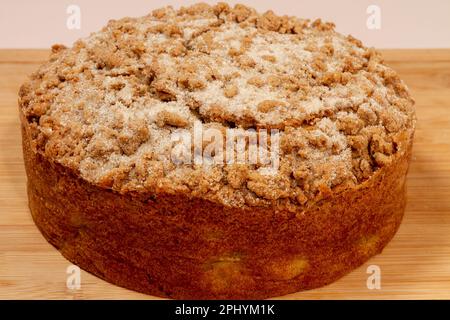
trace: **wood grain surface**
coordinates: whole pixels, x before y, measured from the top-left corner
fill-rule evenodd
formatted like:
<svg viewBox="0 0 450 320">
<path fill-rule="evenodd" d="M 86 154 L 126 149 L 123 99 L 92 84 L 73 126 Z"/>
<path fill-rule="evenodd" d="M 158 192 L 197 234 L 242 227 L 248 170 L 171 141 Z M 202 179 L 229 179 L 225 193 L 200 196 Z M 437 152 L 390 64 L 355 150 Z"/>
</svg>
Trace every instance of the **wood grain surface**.
<svg viewBox="0 0 450 320">
<path fill-rule="evenodd" d="M 408 203 L 403 223 L 395 237 L 383 252 L 335 283 L 319 289 L 287 295 L 284 299 L 400 299 L 443 298 L 450 299 L 450 49 L 440 50 L 397 50 L 383 51 L 386 61 L 399 72 L 410 88 L 416 101 L 418 121 L 412 162 L 408 178 Z M 17 107 L 17 94 L 20 84 L 48 57 L 48 50 L 2 50 L 0 54 L 0 299 L 120 299 L 150 299 L 154 298 L 115 286 L 82 271 L 81 276 L 81 289 L 71 290 L 66 287 L 66 270 L 71 264 L 60 255 L 57 250 L 47 243 L 34 225 L 30 216 L 25 188 L 26 178 L 23 164 Z M 375 264 L 381 269 L 381 290 L 371 290 L 367 288 L 367 267 Z"/>
</svg>

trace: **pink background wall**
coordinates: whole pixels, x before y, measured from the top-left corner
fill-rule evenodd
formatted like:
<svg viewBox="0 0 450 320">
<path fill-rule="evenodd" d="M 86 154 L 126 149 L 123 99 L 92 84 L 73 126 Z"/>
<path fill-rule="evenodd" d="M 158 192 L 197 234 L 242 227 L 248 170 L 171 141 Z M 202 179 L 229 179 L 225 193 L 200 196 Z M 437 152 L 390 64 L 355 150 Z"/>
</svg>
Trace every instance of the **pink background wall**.
<svg viewBox="0 0 450 320">
<path fill-rule="evenodd" d="M 345 34 L 350 34 L 362 40 L 366 45 L 381 48 L 450 48 L 450 0 L 353 0 L 241 0 L 227 2 L 233 4 L 237 2 L 250 5 L 261 11 L 272 9 L 279 14 L 286 14 L 315 19 L 317 17 L 337 23 L 337 30 Z M 69 45 L 75 40 L 101 28 L 109 19 L 127 16 L 138 16 L 143 15 L 156 8 L 167 5 L 178 7 L 199 1 L 153 0 L 123 0 L 119 1 L 97 0 L 43 0 L 37 1 L 27 0 L 0 0 L 0 48 L 47 48 L 54 43 L 61 43 Z M 71 30 L 66 27 L 66 22 L 69 15 L 66 12 L 68 5 L 78 5 L 81 11 L 81 30 Z M 366 24 L 369 15 L 366 11 L 369 5 L 378 5 L 381 13 L 381 28 L 377 30 L 370 30 Z M 216 1 L 203 1 L 211 3 Z"/>
</svg>

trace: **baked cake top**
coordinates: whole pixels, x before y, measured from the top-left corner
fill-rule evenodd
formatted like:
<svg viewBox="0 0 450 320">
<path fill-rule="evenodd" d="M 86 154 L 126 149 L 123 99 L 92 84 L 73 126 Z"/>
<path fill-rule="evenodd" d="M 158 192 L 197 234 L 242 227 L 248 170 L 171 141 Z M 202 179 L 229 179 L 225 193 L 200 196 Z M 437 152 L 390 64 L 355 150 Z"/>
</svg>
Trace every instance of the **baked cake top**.
<svg viewBox="0 0 450 320">
<path fill-rule="evenodd" d="M 334 32 L 334 24 L 275 15 L 272 11 L 261 14 L 240 4 L 231 9 L 227 4 L 220 3 L 214 6 L 199 4 L 178 10 L 168 7 L 156 10 L 147 16 L 110 21 L 102 30 L 76 42 L 72 48 L 57 45 L 53 46 L 50 61 L 41 66 L 20 89 L 19 103 L 32 131 L 34 148 L 49 159 L 70 168 L 91 183 L 123 193 L 140 192 L 156 195 L 161 193 L 189 195 L 236 207 L 257 206 L 297 207 L 362 184 L 380 168 L 391 163 L 398 154 L 402 154 L 412 138 L 415 120 L 412 100 L 405 85 L 375 50 L 366 48 L 357 39 Z M 269 155 L 278 155 L 277 167 L 258 158 L 254 161 L 231 161 L 225 164 L 215 160 L 225 155 L 225 147 L 228 136 L 261 138 L 268 137 L 265 147 Z M 252 146 L 262 146 L 265 139 L 248 139 L 235 154 L 249 157 L 255 152 Z M 213 156 L 200 162 L 186 160 L 187 154 L 201 155 L 208 145 L 214 149 Z M 195 132 L 201 126 L 200 149 L 193 147 Z M 204 138 L 209 129 L 224 134 L 222 138 Z M 189 139 L 173 140 L 176 135 Z"/>
</svg>

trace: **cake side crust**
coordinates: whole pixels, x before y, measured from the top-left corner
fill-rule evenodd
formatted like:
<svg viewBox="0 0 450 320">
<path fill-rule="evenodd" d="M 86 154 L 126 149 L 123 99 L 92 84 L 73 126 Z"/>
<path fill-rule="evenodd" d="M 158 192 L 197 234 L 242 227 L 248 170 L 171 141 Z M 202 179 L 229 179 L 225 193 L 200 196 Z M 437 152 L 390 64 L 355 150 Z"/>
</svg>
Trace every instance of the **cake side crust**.
<svg viewBox="0 0 450 320">
<path fill-rule="evenodd" d="M 322 286 L 332 282 L 363 263 L 372 256 L 379 253 L 394 235 L 401 222 L 405 204 L 405 181 L 411 150 L 411 143 L 392 164 L 377 171 L 372 178 L 353 190 L 344 191 L 301 211 L 294 212 L 264 208 L 244 209 L 229 208 L 202 199 L 168 195 L 155 196 L 139 193 L 124 195 L 90 184 L 66 167 L 50 161 L 33 149 L 30 131 L 22 115 L 23 151 L 28 180 L 29 205 L 35 222 L 46 239 L 68 259 L 85 270 L 110 282 L 134 290 L 162 297 L 185 299 L 255 299 L 272 297 Z"/>
</svg>

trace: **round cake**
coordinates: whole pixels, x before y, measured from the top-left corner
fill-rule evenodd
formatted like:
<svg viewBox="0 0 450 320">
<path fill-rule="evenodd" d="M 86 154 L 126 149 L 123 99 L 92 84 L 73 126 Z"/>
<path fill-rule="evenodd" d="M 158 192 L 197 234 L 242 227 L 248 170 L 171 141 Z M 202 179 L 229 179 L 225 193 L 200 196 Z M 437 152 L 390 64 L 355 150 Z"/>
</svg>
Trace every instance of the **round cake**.
<svg viewBox="0 0 450 320">
<path fill-rule="evenodd" d="M 245 6 L 199 4 L 177 10 L 170 7 L 159 9 L 144 17 L 112 20 L 102 30 L 74 43 L 72 48 L 55 45 L 49 60 L 38 69 L 20 89 L 19 104 L 30 209 L 35 222 L 46 239 L 68 259 L 90 273 L 117 285 L 156 296 L 183 299 L 252 299 L 272 297 L 329 284 L 362 264 L 385 247 L 399 227 L 405 207 L 405 179 L 410 158 L 415 124 L 414 103 L 405 85 L 375 50 L 364 47 L 358 39 L 334 32 L 334 24 L 275 15 L 272 11 L 261 14 Z"/>
</svg>

